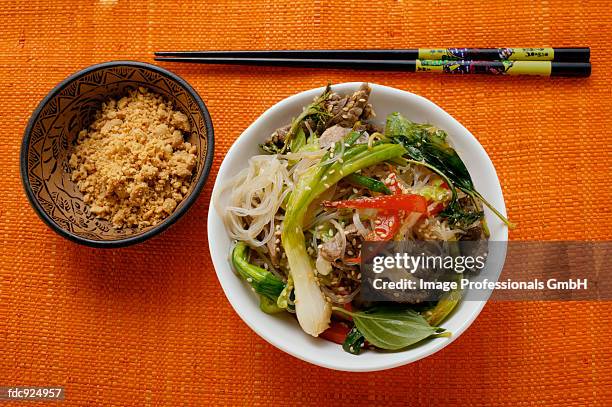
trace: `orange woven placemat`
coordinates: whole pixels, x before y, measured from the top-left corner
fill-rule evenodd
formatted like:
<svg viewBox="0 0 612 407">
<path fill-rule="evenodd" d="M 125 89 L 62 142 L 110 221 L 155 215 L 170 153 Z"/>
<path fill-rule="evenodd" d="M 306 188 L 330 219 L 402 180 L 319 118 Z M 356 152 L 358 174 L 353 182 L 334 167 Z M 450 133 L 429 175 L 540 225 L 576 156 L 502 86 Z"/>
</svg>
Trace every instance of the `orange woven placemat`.
<svg viewBox="0 0 612 407">
<path fill-rule="evenodd" d="M 0 99 L 3 129 L 0 140 L 0 385 L 65 385 L 67 404 L 94 405 L 370 405 L 374 404 L 447 405 L 612 405 L 611 303 L 489 303 L 474 325 L 452 345 L 425 360 L 386 372 L 359 374 L 334 372 L 301 362 L 273 348 L 248 329 L 230 308 L 215 277 L 207 247 L 206 219 L 212 182 L 226 150 L 246 126 L 273 103 L 296 92 L 330 82 L 369 81 L 412 91 L 434 100 L 471 130 L 491 156 L 503 185 L 509 215 L 520 227 L 510 235 L 514 239 L 611 239 L 610 136 L 611 77 L 605 64 L 611 42 L 612 9 L 608 1 L 431 1 L 385 0 L 325 2 L 316 0 L 188 1 L 161 2 L 113 0 L 11 1 L 0 1 Z M 380 72 L 242 67 L 166 65 L 191 83 L 207 102 L 214 121 L 216 141 L 214 166 L 207 187 L 190 212 L 166 233 L 146 243 L 121 250 L 94 250 L 67 242 L 45 227 L 28 205 L 20 183 L 18 166 L 20 142 L 29 115 L 43 95 L 68 74 L 93 63 L 118 59 L 150 61 L 153 50 L 210 49 L 339 48 L 445 46 L 592 46 L 593 76 L 588 79 L 457 77 Z"/>
</svg>

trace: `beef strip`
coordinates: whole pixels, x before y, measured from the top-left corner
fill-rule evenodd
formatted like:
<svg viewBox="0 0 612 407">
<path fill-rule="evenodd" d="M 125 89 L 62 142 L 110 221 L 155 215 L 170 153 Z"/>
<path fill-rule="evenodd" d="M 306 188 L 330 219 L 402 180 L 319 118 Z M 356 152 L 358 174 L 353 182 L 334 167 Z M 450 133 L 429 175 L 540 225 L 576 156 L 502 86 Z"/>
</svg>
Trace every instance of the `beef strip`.
<svg viewBox="0 0 612 407">
<path fill-rule="evenodd" d="M 260 147 L 265 151 L 274 154 L 280 152 L 283 147 L 288 133 L 291 125 L 287 125 L 274 131 L 268 138 Z"/>
<path fill-rule="evenodd" d="M 332 116 L 326 124 L 327 128 L 337 124 L 343 127 L 352 128 L 357 121 L 364 121 L 374 116 L 372 106 L 368 104 L 368 100 L 371 90 L 368 84 L 364 83 L 359 89 L 350 96 L 342 96 L 334 93 L 329 97 L 324 106 Z"/>
</svg>

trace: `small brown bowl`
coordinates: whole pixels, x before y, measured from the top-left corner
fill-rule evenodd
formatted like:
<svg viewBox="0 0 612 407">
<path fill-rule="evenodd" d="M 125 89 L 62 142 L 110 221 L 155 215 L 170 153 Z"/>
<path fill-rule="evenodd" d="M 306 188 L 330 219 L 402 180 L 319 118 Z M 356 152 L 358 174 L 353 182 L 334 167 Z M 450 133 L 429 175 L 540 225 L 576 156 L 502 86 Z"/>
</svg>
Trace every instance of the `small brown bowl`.
<svg viewBox="0 0 612 407">
<path fill-rule="evenodd" d="M 119 247 L 141 242 L 163 231 L 179 219 L 196 200 L 209 174 L 214 152 L 213 126 L 208 110 L 197 92 L 185 81 L 171 72 L 150 64 L 128 61 L 115 61 L 91 66 L 70 76 L 54 88 L 41 102 L 32 114 L 24 134 L 20 157 L 21 177 L 29 201 L 41 219 L 59 234 L 75 242 L 96 247 Z M 68 162 L 68 153 L 80 130 L 87 128 L 103 102 L 112 97 L 119 97 L 140 86 L 147 88 L 173 102 L 176 109 L 187 115 L 192 130 L 187 140 L 197 147 L 197 164 L 190 189 L 171 215 L 158 224 L 145 228 L 114 228 L 109 221 L 98 218 L 90 212 L 88 205 L 83 202 L 83 195 L 71 180 Z"/>
</svg>

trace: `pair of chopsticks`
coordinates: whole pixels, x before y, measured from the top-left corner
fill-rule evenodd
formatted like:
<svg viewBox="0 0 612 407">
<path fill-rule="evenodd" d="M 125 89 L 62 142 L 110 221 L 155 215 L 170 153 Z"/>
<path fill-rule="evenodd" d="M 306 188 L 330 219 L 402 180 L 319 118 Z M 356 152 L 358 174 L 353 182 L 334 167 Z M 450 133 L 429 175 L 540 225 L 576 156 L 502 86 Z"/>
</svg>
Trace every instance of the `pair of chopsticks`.
<svg viewBox="0 0 612 407">
<path fill-rule="evenodd" d="M 266 51 L 171 51 L 155 52 L 155 61 L 194 63 L 316 68 L 333 68 L 387 70 L 465 74 L 530 75 L 572 77 L 585 77 L 591 74 L 590 48 L 452 48 L 436 49 L 418 48 L 420 49 L 342 50 L 288 50 Z"/>
</svg>

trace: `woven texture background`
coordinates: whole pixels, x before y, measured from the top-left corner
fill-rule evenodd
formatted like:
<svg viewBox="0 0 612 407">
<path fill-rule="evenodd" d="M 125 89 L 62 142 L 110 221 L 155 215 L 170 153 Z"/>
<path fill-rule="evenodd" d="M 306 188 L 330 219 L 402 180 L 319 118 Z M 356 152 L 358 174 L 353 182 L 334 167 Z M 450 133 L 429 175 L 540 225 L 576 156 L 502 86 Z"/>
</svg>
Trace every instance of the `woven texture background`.
<svg viewBox="0 0 612 407">
<path fill-rule="evenodd" d="M 207 247 L 206 220 L 212 183 L 225 152 L 245 127 L 273 103 L 296 92 L 332 82 L 369 81 L 412 91 L 433 100 L 464 124 L 477 137 L 492 158 L 502 183 L 510 217 L 520 227 L 511 233 L 511 239 L 612 239 L 610 171 L 612 77 L 607 66 L 611 41 L 612 9 L 609 1 L 520 0 L 516 1 L 372 0 L 366 2 L 301 0 L 199 1 L 108 0 L 16 1 L 0 0 L 0 96 L 2 130 L 0 144 L 0 385 L 65 385 L 68 404 L 93 405 L 393 405 L 612 405 L 612 303 L 492 303 L 455 343 L 425 360 L 386 372 L 359 374 L 334 372 L 299 361 L 273 348 L 251 331 L 230 308 L 215 277 Z M 214 121 L 216 141 L 214 166 L 207 186 L 190 212 L 166 233 L 143 244 L 120 250 L 98 250 L 77 246 L 57 236 L 38 219 L 23 194 L 18 169 L 20 141 L 29 115 L 44 95 L 68 74 L 94 63 L 118 59 L 152 61 L 153 50 L 406 47 L 454 46 L 592 46 L 593 76 L 588 79 L 457 77 L 380 72 L 216 66 L 165 65 L 191 83 L 206 101 Z"/>
</svg>

